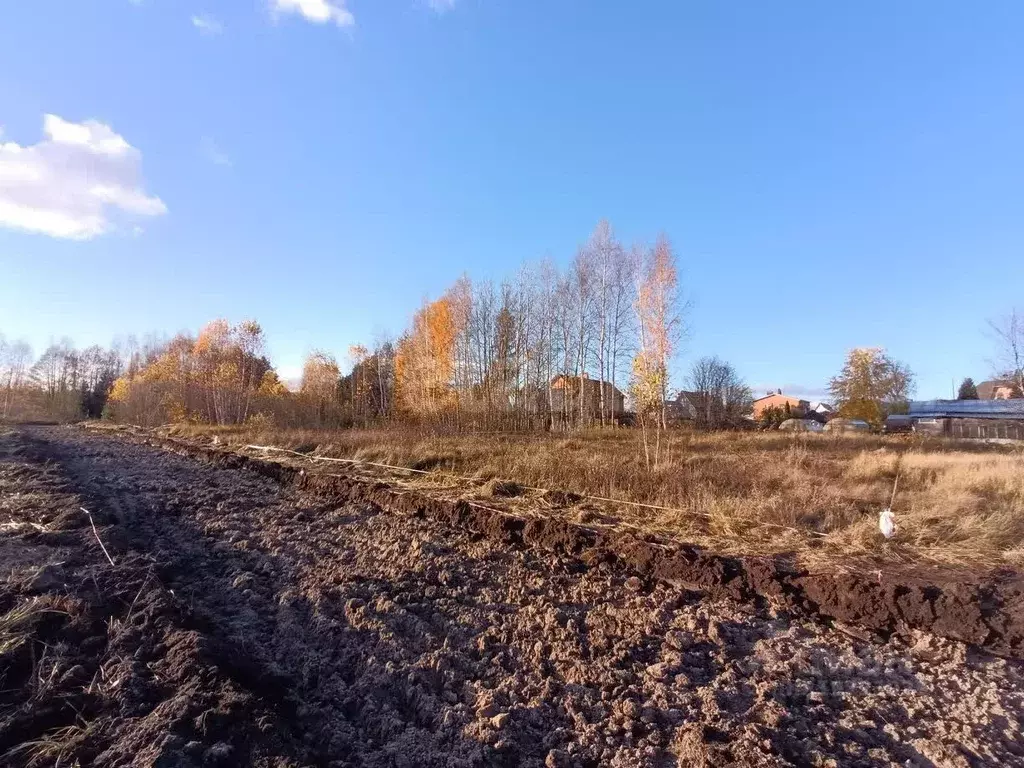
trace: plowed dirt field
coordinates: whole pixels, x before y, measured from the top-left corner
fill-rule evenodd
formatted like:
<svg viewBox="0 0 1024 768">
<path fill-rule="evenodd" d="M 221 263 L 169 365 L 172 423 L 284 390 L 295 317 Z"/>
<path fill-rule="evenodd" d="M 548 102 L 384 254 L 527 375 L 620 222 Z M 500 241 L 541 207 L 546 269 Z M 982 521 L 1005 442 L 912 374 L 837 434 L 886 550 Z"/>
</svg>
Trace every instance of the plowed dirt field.
<svg viewBox="0 0 1024 768">
<path fill-rule="evenodd" d="M 759 604 L 724 601 L 638 575 L 614 563 L 591 564 L 530 547 L 505 547 L 470 531 L 367 506 L 344 505 L 261 476 L 80 429 L 31 426 L 0 430 L 0 763 L 10 765 L 646 766 L 802 765 L 901 766 L 1024 765 L 1024 666 L 923 632 L 884 641 Z"/>
</svg>

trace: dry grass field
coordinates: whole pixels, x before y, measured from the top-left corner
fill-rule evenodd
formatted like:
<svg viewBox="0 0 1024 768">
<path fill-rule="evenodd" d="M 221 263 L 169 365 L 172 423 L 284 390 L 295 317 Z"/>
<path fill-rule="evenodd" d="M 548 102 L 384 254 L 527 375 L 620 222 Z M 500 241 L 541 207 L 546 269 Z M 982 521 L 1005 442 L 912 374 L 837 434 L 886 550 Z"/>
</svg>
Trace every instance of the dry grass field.
<svg viewBox="0 0 1024 768">
<path fill-rule="evenodd" d="M 559 435 L 439 435 L 407 430 L 308 431 L 185 425 L 169 428 L 178 437 L 211 438 L 235 447 L 250 444 L 288 448 L 308 455 L 352 459 L 428 471 L 430 475 L 390 474 L 435 492 L 479 500 L 502 495 L 492 502 L 537 514 L 571 514 L 586 522 L 628 525 L 731 553 L 795 553 L 804 564 L 849 568 L 879 562 L 917 563 L 982 569 L 1024 565 L 1024 449 L 1012 446 L 959 443 L 914 437 L 763 433 L 671 433 L 659 468 L 646 470 L 635 431 L 596 431 Z M 899 532 L 888 542 L 878 533 L 878 513 L 889 505 L 897 475 L 900 480 L 893 505 Z M 591 497 L 573 505 L 550 504 L 540 489 L 560 490 Z M 525 487 L 519 491 L 495 480 L 512 481 Z"/>
</svg>

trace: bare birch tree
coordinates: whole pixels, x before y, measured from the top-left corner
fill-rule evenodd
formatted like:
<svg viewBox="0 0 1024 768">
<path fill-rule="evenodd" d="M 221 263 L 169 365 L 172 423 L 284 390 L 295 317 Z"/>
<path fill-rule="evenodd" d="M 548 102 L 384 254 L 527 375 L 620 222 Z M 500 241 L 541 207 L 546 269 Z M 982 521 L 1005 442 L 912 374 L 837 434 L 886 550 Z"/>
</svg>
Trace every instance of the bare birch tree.
<svg viewBox="0 0 1024 768">
<path fill-rule="evenodd" d="M 634 309 L 637 273 L 642 262 L 643 249 L 635 246 L 629 253 L 620 247 L 619 256 L 613 276 L 611 289 L 612 293 L 609 327 L 609 336 L 610 380 L 613 390 L 618 387 L 619 359 L 630 353 L 635 346 L 635 331 L 636 327 Z"/>
<path fill-rule="evenodd" d="M 609 382 L 613 365 L 611 348 L 614 332 L 617 289 L 624 259 L 623 247 L 615 238 L 611 227 L 607 220 L 602 220 L 597 226 L 587 246 L 593 274 L 594 312 L 593 323 L 596 330 L 596 357 L 599 386 L 599 415 L 602 426 L 607 423 L 609 413 L 608 400 L 612 392 Z"/>
<path fill-rule="evenodd" d="M 32 359 L 32 350 L 26 341 L 5 342 L 0 348 L 0 380 L 4 388 L 4 397 L 2 413 L 4 418 L 8 418 L 12 410 L 16 394 L 24 384 L 26 375 Z"/>
<path fill-rule="evenodd" d="M 1024 314 L 1015 309 L 1009 313 L 995 320 L 988 321 L 997 348 L 996 375 L 1013 382 L 1017 396 L 1024 396 Z"/>
<path fill-rule="evenodd" d="M 715 357 L 703 357 L 696 361 L 691 368 L 688 380 L 696 402 L 691 403 L 695 406 L 695 422 L 697 426 L 706 429 L 718 429 L 736 424 L 747 411 L 752 403 L 752 394 L 732 365 Z"/>
<path fill-rule="evenodd" d="M 640 340 L 640 347 L 634 360 L 632 388 L 637 411 L 641 424 L 645 455 L 648 467 L 657 467 L 660 459 L 661 436 L 667 425 L 666 406 L 669 365 L 682 334 L 682 311 L 680 306 L 676 257 L 667 238 L 661 235 L 653 248 L 647 254 L 643 268 L 638 274 L 636 309 Z M 648 436 L 648 424 L 653 418 L 656 438 L 652 465 Z"/>
<path fill-rule="evenodd" d="M 569 276 L 570 293 L 572 304 L 572 328 L 575 375 L 578 379 L 579 402 L 578 407 L 578 425 L 583 427 L 586 417 L 587 398 L 585 389 L 587 373 L 587 365 L 593 339 L 593 327 L 597 280 L 595 260 L 592 252 L 585 248 L 581 248 L 574 259 Z"/>
<path fill-rule="evenodd" d="M 395 368 L 395 345 L 388 333 L 380 331 L 375 334 L 372 353 L 373 367 L 373 373 L 376 380 L 376 395 L 375 399 L 378 418 L 383 418 L 390 413 L 391 405 L 391 394 L 394 388 Z"/>
</svg>

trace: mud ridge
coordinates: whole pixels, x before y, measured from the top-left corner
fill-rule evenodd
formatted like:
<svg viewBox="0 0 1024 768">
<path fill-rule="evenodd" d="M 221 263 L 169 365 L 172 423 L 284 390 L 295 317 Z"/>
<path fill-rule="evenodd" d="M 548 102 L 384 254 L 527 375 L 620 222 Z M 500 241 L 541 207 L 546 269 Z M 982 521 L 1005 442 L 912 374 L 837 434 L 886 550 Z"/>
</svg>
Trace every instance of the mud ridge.
<svg viewBox="0 0 1024 768">
<path fill-rule="evenodd" d="M 620 562 L 641 577 L 703 592 L 715 599 L 728 599 L 746 603 L 764 600 L 797 614 L 855 625 L 881 635 L 908 634 L 916 630 L 971 644 L 995 655 L 1024 660 L 1024 576 L 1010 570 L 974 577 L 891 567 L 871 575 L 852 573 L 810 573 L 779 557 L 737 557 L 716 555 L 695 547 L 623 531 L 599 531 L 561 518 L 529 519 L 462 501 L 451 501 L 343 475 L 324 474 L 173 438 L 132 436 L 136 440 L 208 462 L 219 467 L 247 470 L 308 492 L 351 503 L 366 504 L 391 513 L 417 517 L 455 526 L 509 547 L 535 547 L 577 559 L 590 567 L 605 562 Z"/>
</svg>

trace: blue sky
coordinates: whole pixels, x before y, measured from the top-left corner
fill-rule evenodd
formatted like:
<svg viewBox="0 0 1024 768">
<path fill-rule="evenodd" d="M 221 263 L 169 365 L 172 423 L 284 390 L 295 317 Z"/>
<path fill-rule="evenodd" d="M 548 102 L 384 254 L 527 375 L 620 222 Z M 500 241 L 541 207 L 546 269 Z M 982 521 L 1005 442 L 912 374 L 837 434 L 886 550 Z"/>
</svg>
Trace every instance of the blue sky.
<svg viewBox="0 0 1024 768">
<path fill-rule="evenodd" d="M 436 296 L 464 270 L 477 279 L 509 276 L 523 260 L 550 256 L 564 264 L 603 216 L 626 242 L 668 233 L 680 256 L 692 330 L 680 365 L 709 352 L 730 360 L 755 387 L 821 390 L 852 346 L 883 346 L 918 372 L 920 396 L 946 396 L 952 379 L 990 373 L 986 319 L 1024 302 L 1024 6 L 1017 2 L 714 3 L 497 0 L 357 0 L 328 7 L 324 0 L 35 0 L 5 4 L 0 25 L 0 143 L 35 149 L 19 156 L 64 172 L 63 153 L 104 140 L 110 150 L 78 179 L 0 176 L 0 331 L 41 348 L 53 337 L 68 335 L 79 344 L 108 343 L 116 333 L 195 329 L 213 317 L 258 318 L 268 333 L 271 356 L 288 374 L 314 346 L 338 353 L 384 328 L 398 333 L 424 295 Z M 105 206 L 75 195 L 82 178 L 103 178 Z M 41 206 L 62 218 L 34 219 L 34 233 L 16 224 Z"/>
</svg>

